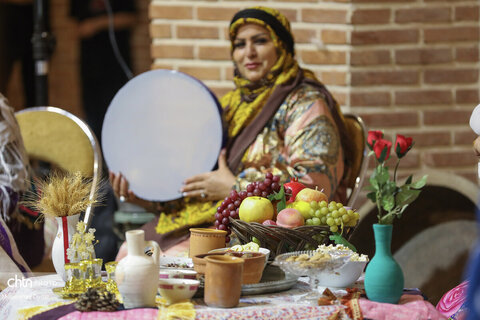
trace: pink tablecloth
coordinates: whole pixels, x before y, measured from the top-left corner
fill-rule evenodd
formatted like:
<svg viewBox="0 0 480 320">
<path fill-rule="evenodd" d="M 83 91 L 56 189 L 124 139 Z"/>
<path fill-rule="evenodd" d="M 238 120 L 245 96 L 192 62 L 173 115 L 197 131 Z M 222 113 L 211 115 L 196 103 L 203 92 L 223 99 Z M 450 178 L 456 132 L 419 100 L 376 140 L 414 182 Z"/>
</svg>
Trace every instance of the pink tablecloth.
<svg viewBox="0 0 480 320">
<path fill-rule="evenodd" d="M 409 295 L 403 295 L 398 304 L 378 303 L 363 298 L 359 299 L 360 307 L 364 318 L 379 320 L 424 320 L 428 319 L 433 320 L 442 320 L 447 319 L 444 315 L 437 311 L 433 305 L 429 302 L 424 300 L 421 296 Z"/>
<path fill-rule="evenodd" d="M 142 309 L 138 309 L 126 310 L 114 312 L 83 312 L 76 311 L 66 315 L 57 320 L 127 320 L 131 319 L 140 320 L 151 320 L 157 319 L 158 313 L 158 309 L 144 308 Z"/>
</svg>

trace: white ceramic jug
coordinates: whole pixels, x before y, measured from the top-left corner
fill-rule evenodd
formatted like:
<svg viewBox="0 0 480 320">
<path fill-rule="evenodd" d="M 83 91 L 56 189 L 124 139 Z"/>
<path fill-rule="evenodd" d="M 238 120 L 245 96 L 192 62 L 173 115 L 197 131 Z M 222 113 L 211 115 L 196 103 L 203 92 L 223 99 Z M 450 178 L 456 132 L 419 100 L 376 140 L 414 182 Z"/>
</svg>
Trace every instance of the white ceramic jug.
<svg viewBox="0 0 480 320">
<path fill-rule="evenodd" d="M 125 309 L 141 307 L 156 307 L 155 300 L 158 287 L 159 269 L 159 261 L 160 249 L 158 245 L 155 241 L 145 241 L 143 230 L 131 230 L 126 232 L 126 239 L 128 251 L 128 255 L 118 263 L 115 273 L 115 279 L 119 291 L 122 297 Z M 153 252 L 152 256 L 148 256 L 145 252 L 146 247 L 153 247 Z"/>
</svg>

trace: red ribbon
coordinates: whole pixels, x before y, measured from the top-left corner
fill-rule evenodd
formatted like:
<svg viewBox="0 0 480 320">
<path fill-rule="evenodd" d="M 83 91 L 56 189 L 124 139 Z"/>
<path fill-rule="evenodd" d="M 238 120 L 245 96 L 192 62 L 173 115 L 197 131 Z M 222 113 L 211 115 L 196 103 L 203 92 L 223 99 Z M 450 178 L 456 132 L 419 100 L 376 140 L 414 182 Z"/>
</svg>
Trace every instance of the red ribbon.
<svg viewBox="0 0 480 320">
<path fill-rule="evenodd" d="M 67 251 L 67 250 L 69 247 L 68 227 L 67 216 L 62 216 L 62 223 L 63 233 L 64 251 L 64 259 L 65 263 L 69 263 L 70 262 L 68 258 Z"/>
</svg>

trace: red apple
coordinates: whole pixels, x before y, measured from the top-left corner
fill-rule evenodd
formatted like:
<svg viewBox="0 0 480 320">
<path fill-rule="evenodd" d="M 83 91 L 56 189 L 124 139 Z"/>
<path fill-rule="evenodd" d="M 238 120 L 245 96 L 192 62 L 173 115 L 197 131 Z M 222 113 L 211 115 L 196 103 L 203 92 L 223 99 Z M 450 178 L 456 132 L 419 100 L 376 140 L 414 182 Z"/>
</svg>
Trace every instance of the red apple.
<svg viewBox="0 0 480 320">
<path fill-rule="evenodd" d="M 320 191 L 316 189 L 309 188 L 305 188 L 298 192 L 296 196 L 295 201 L 304 201 L 309 202 L 314 201 L 319 202 L 324 201 L 328 202 L 328 198 L 327 195 Z"/>
<path fill-rule="evenodd" d="M 291 228 L 300 226 L 304 225 L 304 219 L 302 215 L 298 210 L 291 208 L 285 208 L 278 213 L 277 218 L 277 225 L 282 227 Z"/>
<path fill-rule="evenodd" d="M 266 220 L 272 220 L 274 213 L 274 209 L 272 203 L 267 199 L 263 197 L 256 196 L 252 196 L 244 199 L 241 204 L 239 208 L 239 216 L 240 220 L 247 222 L 256 222 L 261 223 Z"/>
</svg>

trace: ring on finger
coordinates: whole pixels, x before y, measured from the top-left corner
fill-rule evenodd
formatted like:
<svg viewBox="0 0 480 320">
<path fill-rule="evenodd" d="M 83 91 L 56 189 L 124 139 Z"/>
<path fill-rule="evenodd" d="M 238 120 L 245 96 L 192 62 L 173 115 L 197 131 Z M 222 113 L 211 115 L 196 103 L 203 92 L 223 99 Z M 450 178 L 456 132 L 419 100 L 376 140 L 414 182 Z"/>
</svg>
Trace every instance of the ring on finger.
<svg viewBox="0 0 480 320">
<path fill-rule="evenodd" d="M 207 195 L 206 194 L 206 193 L 202 191 L 201 194 L 201 198 L 204 199 L 205 199 Z"/>
</svg>

